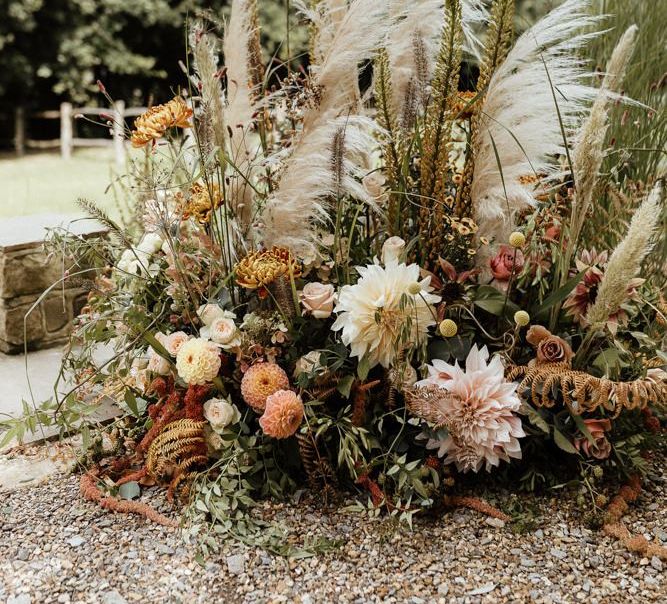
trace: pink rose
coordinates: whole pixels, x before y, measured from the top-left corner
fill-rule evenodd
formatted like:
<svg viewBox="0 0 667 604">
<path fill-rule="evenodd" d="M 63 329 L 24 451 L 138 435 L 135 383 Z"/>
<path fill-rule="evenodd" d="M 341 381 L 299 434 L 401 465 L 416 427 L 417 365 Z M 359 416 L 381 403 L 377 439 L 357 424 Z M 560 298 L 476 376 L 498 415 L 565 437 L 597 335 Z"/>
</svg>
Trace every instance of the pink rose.
<svg viewBox="0 0 667 604">
<path fill-rule="evenodd" d="M 611 454 L 611 444 L 606 437 L 605 433 L 611 430 L 611 421 L 608 419 L 587 419 L 583 421 L 592 437 L 593 443 L 583 434 L 575 438 L 574 445 L 578 451 L 582 452 L 584 456 L 599 459 L 606 459 Z"/>
<path fill-rule="evenodd" d="M 524 266 L 524 257 L 520 249 L 510 247 L 509 245 L 501 245 L 496 256 L 490 260 L 490 265 L 491 271 L 495 279 L 502 282 L 508 282 L 513 273 L 517 274 L 521 272 Z"/>
<path fill-rule="evenodd" d="M 171 334 L 167 336 L 161 342 L 165 348 L 171 356 L 175 357 L 183 344 L 191 337 L 183 331 L 179 331 Z"/>
<path fill-rule="evenodd" d="M 300 295 L 300 300 L 306 311 L 311 313 L 314 318 L 321 319 L 327 318 L 332 314 L 334 303 L 334 286 L 330 284 L 324 284 L 317 282 L 313 282 L 305 285 Z"/>
</svg>

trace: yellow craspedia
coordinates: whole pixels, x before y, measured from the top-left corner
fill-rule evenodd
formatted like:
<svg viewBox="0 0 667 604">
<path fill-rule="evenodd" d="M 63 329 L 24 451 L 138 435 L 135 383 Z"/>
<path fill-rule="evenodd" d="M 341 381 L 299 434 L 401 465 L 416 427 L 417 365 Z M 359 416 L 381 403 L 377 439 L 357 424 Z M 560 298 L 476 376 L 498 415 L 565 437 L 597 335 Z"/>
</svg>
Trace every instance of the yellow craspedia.
<svg viewBox="0 0 667 604">
<path fill-rule="evenodd" d="M 518 310 L 514 315 L 514 321 L 518 327 L 524 327 L 530 323 L 530 317 L 529 313 L 523 310 Z"/>
<path fill-rule="evenodd" d="M 439 331 L 442 336 L 446 338 L 450 338 L 455 336 L 458 331 L 458 326 L 453 320 L 449 319 L 444 319 L 439 325 Z"/>
<path fill-rule="evenodd" d="M 526 242 L 526 238 L 524 234 L 520 232 L 516 231 L 516 232 L 511 233 L 508 240 L 511 247 L 520 248 L 524 246 Z"/>
<path fill-rule="evenodd" d="M 414 282 L 410 284 L 409 285 L 407 289 L 408 293 L 412 295 L 417 295 L 422 292 L 422 286 L 419 282 Z"/>
<path fill-rule="evenodd" d="M 203 385 L 209 383 L 216 377 L 221 366 L 220 352 L 216 345 L 209 341 L 198 338 L 193 338 L 182 345 L 178 352 L 176 359 L 176 367 L 179 375 L 188 385 Z"/>
</svg>

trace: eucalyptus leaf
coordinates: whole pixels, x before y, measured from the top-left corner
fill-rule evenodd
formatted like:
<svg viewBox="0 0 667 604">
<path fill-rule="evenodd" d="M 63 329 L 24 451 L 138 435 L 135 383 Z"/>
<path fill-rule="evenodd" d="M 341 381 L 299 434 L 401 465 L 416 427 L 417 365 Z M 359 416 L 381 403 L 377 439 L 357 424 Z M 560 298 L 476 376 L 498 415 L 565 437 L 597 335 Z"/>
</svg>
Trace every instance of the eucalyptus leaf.
<svg viewBox="0 0 667 604">
<path fill-rule="evenodd" d="M 128 500 L 132 500 L 140 496 L 141 490 L 139 484 L 135 481 L 123 483 L 119 488 L 118 493 L 121 498 Z"/>
</svg>

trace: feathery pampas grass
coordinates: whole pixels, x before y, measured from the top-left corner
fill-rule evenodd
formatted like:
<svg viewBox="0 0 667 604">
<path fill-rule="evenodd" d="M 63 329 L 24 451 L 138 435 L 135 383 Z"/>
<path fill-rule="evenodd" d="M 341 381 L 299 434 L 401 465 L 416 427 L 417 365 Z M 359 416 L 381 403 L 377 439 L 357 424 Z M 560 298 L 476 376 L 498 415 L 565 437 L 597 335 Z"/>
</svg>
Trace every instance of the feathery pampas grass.
<svg viewBox="0 0 667 604">
<path fill-rule="evenodd" d="M 358 114 L 360 110 L 358 103 L 352 102 L 349 84 L 351 69 L 356 82 L 358 65 L 371 58 L 382 44 L 389 29 L 389 12 L 386 3 L 375 0 L 354 0 L 336 31 L 322 63 L 314 67 L 314 84 L 320 91 L 319 104 L 305 112 L 303 127 L 279 181 L 277 189 L 267 202 L 260 215 L 264 246 L 280 245 L 292 248 L 297 254 L 313 252 L 316 225 L 327 219 L 327 209 L 331 199 L 347 193 L 354 198 L 371 204 L 371 198 L 351 175 L 363 176 L 358 163 L 371 152 L 375 145 L 371 132 L 377 127 L 373 121 Z M 332 145 L 336 133 L 342 128 L 345 133 L 345 154 L 341 189 L 335 186 L 332 171 Z"/>
<path fill-rule="evenodd" d="M 248 234 L 253 212 L 253 189 L 247 184 L 252 178 L 252 162 L 258 150 L 252 132 L 256 108 L 254 99 L 255 95 L 251 52 L 256 31 L 256 0 L 233 0 L 230 19 L 226 29 L 223 48 L 227 70 L 228 92 L 228 104 L 225 111 L 225 118 L 230 130 L 229 153 L 233 177 L 229 189 L 229 205 L 235 216 L 242 231 Z"/>
<path fill-rule="evenodd" d="M 388 37 L 387 48 L 392 79 L 393 99 L 393 110 L 398 115 L 405 114 L 406 108 L 411 105 L 414 93 L 424 103 L 428 95 L 428 87 L 433 74 L 429 71 L 438 53 L 446 14 L 444 0 L 392 0 L 391 11 L 394 22 Z M 461 0 L 461 15 L 463 34 L 463 50 L 478 59 L 480 55 L 481 44 L 475 33 L 475 28 L 488 20 L 488 14 L 482 0 Z"/>
<path fill-rule="evenodd" d="M 572 203 L 569 234 L 568 247 L 575 249 L 597 187 L 599 171 L 604 158 L 604 145 L 609 124 L 609 104 L 621 90 L 622 84 L 635 47 L 638 28 L 634 25 L 627 29 L 615 48 L 607 67 L 607 71 L 589 115 L 576 141 L 572 155 L 572 160 L 576 192 Z"/>
<path fill-rule="evenodd" d="M 589 14 L 590 0 L 567 0 L 521 36 L 490 80 L 481 111 L 480 129 L 475 146 L 475 166 L 471 192 L 474 215 L 479 227 L 478 234 L 503 244 L 514 227 L 516 214 L 534 203 L 534 193 L 531 186 L 523 186 L 519 180 L 521 176 L 537 174 L 555 175 L 560 170 L 556 159 L 565 153 L 561 120 L 567 134 L 571 134 L 579 123 L 587 102 L 594 98 L 596 90 L 583 82 L 588 76 L 577 53 L 595 33 L 587 33 L 601 18 Z M 487 249 L 477 257 L 478 266 L 486 268 L 492 249 Z"/>
<path fill-rule="evenodd" d="M 650 249 L 653 236 L 660 218 L 663 189 L 663 181 L 658 181 L 634 215 L 624 239 L 615 249 L 610 258 L 598 290 L 597 298 L 587 313 L 586 320 L 592 329 L 597 329 L 604 325 L 610 316 L 617 312 L 621 305 L 628 298 L 628 288 L 630 281 L 636 277 L 640 270 L 643 261 Z"/>
</svg>

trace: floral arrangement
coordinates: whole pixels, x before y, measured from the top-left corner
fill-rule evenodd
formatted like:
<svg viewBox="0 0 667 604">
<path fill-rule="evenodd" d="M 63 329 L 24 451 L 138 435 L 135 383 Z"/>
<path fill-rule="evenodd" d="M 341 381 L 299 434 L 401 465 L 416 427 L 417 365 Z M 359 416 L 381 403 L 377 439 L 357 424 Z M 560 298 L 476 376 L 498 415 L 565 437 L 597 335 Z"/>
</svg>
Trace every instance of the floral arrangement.
<svg viewBox="0 0 667 604">
<path fill-rule="evenodd" d="M 166 485 L 170 500 L 186 502 L 186 527 L 213 548 L 212 534 L 245 538 L 258 524 L 251 511 L 257 497 L 283 497 L 305 484 L 326 500 L 357 489 L 360 510 L 383 510 L 406 521 L 442 505 L 464 475 L 489 473 L 531 489 L 579 476 L 594 511 L 603 506 L 596 484 L 604 469 L 636 475 L 645 465 L 642 451 L 658 442 L 667 392 L 665 258 L 648 257 L 657 241 L 665 238 L 662 182 L 626 182 L 601 170 L 612 106 L 624 102 L 622 82 L 638 33 L 635 26 L 623 34 L 597 86 L 580 54 L 601 26 L 586 0 L 568 0 L 515 40 L 513 0 L 322 1 L 294 4 L 311 25 L 310 68 L 266 67 L 261 53 L 256 0 L 234 0 L 222 42 L 204 20 L 191 25 L 187 85 L 171 100 L 137 119 L 129 138 L 139 150 L 124 185 L 138 210 L 126 229 L 91 206 L 91 211 L 111 228 L 109 241 L 85 242 L 88 260 L 103 271 L 93 283 L 66 362 L 79 386 L 60 405 L 79 405 L 84 397 L 107 395 L 120 402 L 125 415 L 102 430 L 112 437 L 113 452 L 89 437 L 94 471 L 86 475 L 86 494 L 109 502 L 127 485 Z M 596 218 L 596 198 L 602 186 L 621 192 L 632 206 L 631 219 L 612 235 L 588 227 Z M 114 351 L 102 363 L 93 352 L 102 342 Z"/>
</svg>

